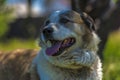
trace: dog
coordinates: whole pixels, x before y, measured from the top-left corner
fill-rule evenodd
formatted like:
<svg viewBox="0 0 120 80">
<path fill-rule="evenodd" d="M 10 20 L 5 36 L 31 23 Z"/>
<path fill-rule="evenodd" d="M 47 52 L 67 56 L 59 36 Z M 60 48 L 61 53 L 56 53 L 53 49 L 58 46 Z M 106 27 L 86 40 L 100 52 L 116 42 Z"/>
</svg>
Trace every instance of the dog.
<svg viewBox="0 0 120 80">
<path fill-rule="evenodd" d="M 91 17 L 87 15 L 88 14 L 82 12 L 80 13 L 70 10 L 60 10 L 52 13 L 45 22 L 44 24 L 44 28 L 42 30 L 40 34 L 40 45 L 41 49 L 38 53 L 38 54 L 34 59 L 33 61 L 30 69 L 31 77 L 32 80 L 102 80 L 102 69 L 101 67 L 102 65 L 100 60 L 96 53 L 97 53 L 98 47 L 97 47 L 100 40 L 96 33 L 95 32 L 95 26 L 94 22 Z"/>
</svg>

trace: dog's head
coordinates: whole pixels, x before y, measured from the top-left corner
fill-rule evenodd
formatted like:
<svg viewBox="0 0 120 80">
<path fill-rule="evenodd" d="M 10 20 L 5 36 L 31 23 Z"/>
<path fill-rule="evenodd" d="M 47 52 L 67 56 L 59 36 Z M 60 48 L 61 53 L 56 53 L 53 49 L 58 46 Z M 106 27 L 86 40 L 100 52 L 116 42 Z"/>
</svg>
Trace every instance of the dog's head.
<svg viewBox="0 0 120 80">
<path fill-rule="evenodd" d="M 95 58 L 93 57 L 96 57 L 91 55 L 96 55 L 93 53 L 96 53 L 97 49 L 97 45 L 99 40 L 97 36 L 96 36 L 94 32 L 95 28 L 94 22 L 93 21 L 87 14 L 83 13 L 80 14 L 74 11 L 68 10 L 64 11 L 57 11 L 51 14 L 45 22 L 44 24 L 44 28 L 41 33 L 40 40 L 40 46 L 41 46 L 44 53 L 43 53 L 46 59 L 53 64 L 57 66 L 69 68 L 78 68 L 82 66 L 89 66 L 93 63 Z M 87 59 L 88 58 L 92 59 L 93 62 L 92 61 L 90 65 L 89 62 L 83 59 Z M 88 64 L 88 65 L 86 64 L 87 62 Z M 80 60 L 82 59 L 83 61 Z"/>
</svg>

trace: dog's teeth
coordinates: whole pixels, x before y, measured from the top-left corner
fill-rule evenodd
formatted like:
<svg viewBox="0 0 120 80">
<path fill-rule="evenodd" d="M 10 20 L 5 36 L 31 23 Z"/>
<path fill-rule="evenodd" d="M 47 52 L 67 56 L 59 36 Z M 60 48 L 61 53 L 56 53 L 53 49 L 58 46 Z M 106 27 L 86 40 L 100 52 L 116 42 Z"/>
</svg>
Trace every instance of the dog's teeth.
<svg viewBox="0 0 120 80">
<path fill-rule="evenodd" d="M 70 43 L 71 39 L 68 39 L 67 44 Z"/>
<path fill-rule="evenodd" d="M 69 41 L 66 40 L 65 39 L 63 44 L 65 44 Z"/>
<path fill-rule="evenodd" d="M 49 47 L 53 46 L 52 45 L 50 41 L 47 41 L 47 46 Z"/>
<path fill-rule="evenodd" d="M 71 43 L 75 42 L 74 41 L 74 39 L 71 39 Z"/>
</svg>

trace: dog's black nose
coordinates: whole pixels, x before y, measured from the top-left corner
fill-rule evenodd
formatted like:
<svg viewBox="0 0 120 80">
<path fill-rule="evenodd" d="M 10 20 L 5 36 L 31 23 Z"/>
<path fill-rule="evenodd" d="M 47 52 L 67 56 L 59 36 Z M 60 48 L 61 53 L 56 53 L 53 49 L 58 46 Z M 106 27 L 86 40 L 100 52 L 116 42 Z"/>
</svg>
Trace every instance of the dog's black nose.
<svg viewBox="0 0 120 80">
<path fill-rule="evenodd" d="M 47 38 L 47 36 L 51 36 L 51 35 L 53 32 L 53 28 L 52 27 L 48 27 L 48 28 L 43 29 L 43 33 Z"/>
</svg>

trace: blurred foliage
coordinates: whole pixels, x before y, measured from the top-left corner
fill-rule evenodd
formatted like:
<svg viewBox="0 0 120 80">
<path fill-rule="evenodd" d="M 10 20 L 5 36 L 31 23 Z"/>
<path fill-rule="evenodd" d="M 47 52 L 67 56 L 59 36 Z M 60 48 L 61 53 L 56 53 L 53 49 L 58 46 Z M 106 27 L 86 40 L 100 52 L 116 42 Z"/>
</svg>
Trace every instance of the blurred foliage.
<svg viewBox="0 0 120 80">
<path fill-rule="evenodd" d="M 107 43 L 106 48 L 104 52 L 104 61 L 103 65 L 104 71 L 103 69 L 104 75 L 103 73 L 104 79 L 105 80 L 120 80 L 120 61 L 119 63 L 120 59 L 120 31 L 112 33 L 109 37 L 109 39 Z"/>
<path fill-rule="evenodd" d="M 8 8 L 7 6 L 3 5 L 1 6 L 0 4 L 0 37 L 4 35 L 9 28 L 8 25 L 9 22 L 12 21 L 13 16 L 12 15 L 12 9 Z M 4 1 L 5 1 L 6 0 L 4 0 Z M 1 2 L 1 1 L 0 0 L 0 2 Z"/>
<path fill-rule="evenodd" d="M 2 43 L 4 42 L 0 42 L 0 51 L 11 51 L 17 49 L 39 49 L 38 45 L 37 47 L 37 41 L 35 44 L 35 40 L 23 40 L 17 39 L 14 39 L 10 40 L 7 42 Z"/>
<path fill-rule="evenodd" d="M 0 14 L 0 36 L 1 36 L 6 32 L 8 28 L 7 24 L 9 20 L 9 14 L 5 12 L 1 11 Z"/>
<path fill-rule="evenodd" d="M 4 4 L 6 0 L 0 0 L 0 6 L 4 5 Z"/>
</svg>

